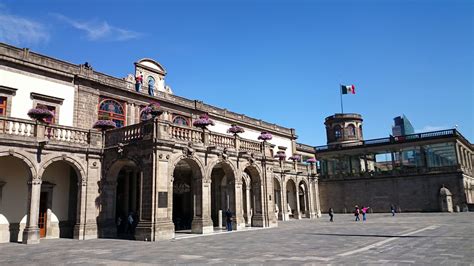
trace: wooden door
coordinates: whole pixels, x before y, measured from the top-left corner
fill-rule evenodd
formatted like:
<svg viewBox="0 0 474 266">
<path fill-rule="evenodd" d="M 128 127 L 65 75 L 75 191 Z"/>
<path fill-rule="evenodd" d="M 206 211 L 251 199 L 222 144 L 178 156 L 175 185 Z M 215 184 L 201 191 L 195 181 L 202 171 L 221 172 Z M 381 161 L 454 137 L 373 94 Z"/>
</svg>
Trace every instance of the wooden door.
<svg viewBox="0 0 474 266">
<path fill-rule="evenodd" d="M 41 192 L 40 201 L 39 216 L 38 225 L 40 232 L 40 238 L 44 238 L 46 235 L 47 214 L 47 207 L 48 193 L 46 192 Z"/>
</svg>

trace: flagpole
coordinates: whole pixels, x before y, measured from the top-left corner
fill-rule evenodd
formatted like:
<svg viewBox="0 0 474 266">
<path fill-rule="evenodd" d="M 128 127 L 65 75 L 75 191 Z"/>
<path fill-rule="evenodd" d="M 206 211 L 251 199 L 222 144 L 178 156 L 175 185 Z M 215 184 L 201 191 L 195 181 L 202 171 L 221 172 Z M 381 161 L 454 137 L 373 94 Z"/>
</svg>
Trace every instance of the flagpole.
<svg viewBox="0 0 474 266">
<path fill-rule="evenodd" d="M 343 114 L 344 113 L 343 110 L 343 105 L 342 90 L 342 84 L 340 84 L 339 91 L 340 89 L 340 94 L 341 108 L 341 113 Z"/>
</svg>

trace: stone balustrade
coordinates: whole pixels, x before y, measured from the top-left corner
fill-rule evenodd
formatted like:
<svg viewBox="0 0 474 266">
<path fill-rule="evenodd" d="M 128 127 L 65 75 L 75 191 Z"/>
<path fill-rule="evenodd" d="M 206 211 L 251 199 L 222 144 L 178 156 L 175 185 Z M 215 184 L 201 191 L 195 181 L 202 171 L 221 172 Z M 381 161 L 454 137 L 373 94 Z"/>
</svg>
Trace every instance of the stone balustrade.
<svg viewBox="0 0 474 266">
<path fill-rule="evenodd" d="M 2 117 L 0 117 L 0 134 L 13 135 L 29 137 L 36 137 L 36 133 L 35 135 L 36 129 L 36 124 L 34 121 L 21 119 Z"/>
<path fill-rule="evenodd" d="M 169 134 L 171 139 L 174 139 L 179 141 L 183 141 L 197 143 L 204 143 L 203 132 L 204 131 L 186 127 L 175 125 L 171 125 Z"/>
<path fill-rule="evenodd" d="M 99 148 L 102 144 L 100 131 L 92 130 L 88 130 L 72 127 L 42 123 L 30 120 L 8 117 L 0 117 L 0 138 L 4 135 L 8 135 L 8 138 L 14 140 L 16 139 L 24 141 L 41 142 L 47 141 L 51 144 L 66 144 L 69 146 L 72 144 L 79 146 L 91 146 Z"/>
<path fill-rule="evenodd" d="M 214 132 L 210 133 L 209 134 L 209 145 L 214 146 L 222 147 L 227 148 L 236 148 L 236 138 L 232 136 L 216 133 L 212 133 Z"/>
<path fill-rule="evenodd" d="M 246 139 L 240 139 L 240 144 L 239 146 L 240 150 L 252 152 L 261 152 L 262 148 L 261 147 L 261 142 L 257 141 L 254 141 Z"/>
<path fill-rule="evenodd" d="M 89 144 L 89 131 L 87 130 L 69 127 L 54 125 L 46 125 L 45 128 L 43 137 L 48 140 L 62 142 L 76 143 L 85 145 Z"/>
<path fill-rule="evenodd" d="M 136 140 L 140 140 L 144 138 L 145 132 L 145 125 L 150 123 L 141 123 L 128 126 L 107 131 L 106 135 L 105 146 L 111 146 L 116 145 L 119 143 L 127 143 Z"/>
</svg>

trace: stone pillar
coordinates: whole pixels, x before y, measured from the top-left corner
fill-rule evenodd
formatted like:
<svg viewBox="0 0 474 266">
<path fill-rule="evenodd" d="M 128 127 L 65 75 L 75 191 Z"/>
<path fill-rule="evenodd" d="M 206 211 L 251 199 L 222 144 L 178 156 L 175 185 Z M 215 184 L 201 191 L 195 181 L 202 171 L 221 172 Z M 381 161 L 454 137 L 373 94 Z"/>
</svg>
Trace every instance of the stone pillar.
<svg viewBox="0 0 474 266">
<path fill-rule="evenodd" d="M 86 223 L 85 218 L 86 220 L 86 206 L 87 188 L 87 184 L 86 180 L 79 176 L 77 185 L 78 187 L 77 204 L 76 219 L 76 223 L 74 226 L 73 238 L 76 239 L 83 240 L 85 239 L 84 232 L 84 226 Z"/>
<path fill-rule="evenodd" d="M 191 231 L 194 233 L 205 234 L 213 232 L 213 223 L 211 217 L 211 181 L 209 180 L 200 179 L 194 181 L 194 188 L 196 188 L 194 192 L 194 214 Z"/>
<path fill-rule="evenodd" d="M 285 179 L 285 177 L 283 174 L 281 180 L 282 180 L 281 185 L 281 201 L 282 209 L 281 207 L 282 216 L 282 220 L 284 221 L 288 221 L 289 219 L 288 205 L 287 190 Z"/>
<path fill-rule="evenodd" d="M 88 239 L 96 239 L 98 236 L 98 222 L 97 218 L 102 210 L 97 208 L 97 199 L 101 196 L 97 188 L 98 186 L 98 182 L 101 178 L 101 166 L 100 157 L 98 156 L 89 155 L 87 177 L 79 177 L 78 188 L 78 204 L 77 209 L 76 224 L 74 228 L 74 238 L 83 240 Z"/>
<path fill-rule="evenodd" d="M 296 196 L 296 213 L 293 214 L 295 218 L 299 219 L 303 218 L 301 216 L 300 206 L 299 193 L 299 184 L 297 184 L 296 187 L 296 192 L 295 190 Z M 296 218 L 295 216 L 296 214 Z"/>
<path fill-rule="evenodd" d="M 258 227 L 264 227 L 263 215 L 262 210 L 263 205 L 262 200 L 262 184 L 260 183 L 252 183 L 252 200 L 254 203 L 253 205 L 254 207 L 252 215 L 252 225 Z"/>
<path fill-rule="evenodd" d="M 247 187 L 246 185 L 246 201 L 247 221 L 247 225 L 250 226 L 251 226 L 252 217 L 251 208 L 251 204 L 250 189 L 250 185 L 251 185 L 250 183 Z"/>
<path fill-rule="evenodd" d="M 34 178 L 28 182 L 28 189 L 29 187 L 28 196 L 28 204 L 27 221 L 26 226 L 23 232 L 22 242 L 25 244 L 37 244 L 40 242 L 39 227 L 38 229 L 39 210 L 41 187 L 42 182 L 41 179 Z"/>
<path fill-rule="evenodd" d="M 235 182 L 235 208 L 236 228 L 237 230 L 244 229 L 245 227 L 245 220 L 243 216 L 243 206 L 242 187 L 242 183 L 240 182 Z"/>
<path fill-rule="evenodd" d="M 314 187 L 315 207 L 316 215 L 318 218 L 321 217 L 320 199 L 319 188 L 318 180 L 317 178 L 313 181 Z"/>
</svg>

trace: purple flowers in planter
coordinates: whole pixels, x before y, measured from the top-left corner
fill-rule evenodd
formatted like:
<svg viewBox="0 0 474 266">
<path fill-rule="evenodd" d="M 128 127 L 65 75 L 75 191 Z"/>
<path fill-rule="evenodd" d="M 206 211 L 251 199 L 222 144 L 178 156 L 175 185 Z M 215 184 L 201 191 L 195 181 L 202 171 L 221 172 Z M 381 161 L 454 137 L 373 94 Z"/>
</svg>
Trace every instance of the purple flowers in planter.
<svg viewBox="0 0 474 266">
<path fill-rule="evenodd" d="M 243 128 L 234 124 L 232 124 L 230 128 L 227 131 L 227 133 L 231 133 L 235 135 L 240 134 L 238 133 L 243 133 L 246 131 Z"/>
<path fill-rule="evenodd" d="M 142 113 L 145 114 L 150 114 L 153 118 L 161 115 L 163 112 L 161 109 L 159 104 L 157 103 L 150 103 L 148 106 L 142 109 Z"/>
<path fill-rule="evenodd" d="M 259 135 L 258 140 L 262 140 L 264 141 L 271 140 L 272 138 L 272 134 L 268 132 L 264 132 L 266 131 L 262 132 L 261 131 L 260 137 Z"/>
<path fill-rule="evenodd" d="M 288 158 L 291 160 L 295 162 L 299 161 L 298 162 L 301 160 L 301 156 L 297 154 L 295 154 L 290 157 Z"/>
<path fill-rule="evenodd" d="M 43 122 L 44 122 L 44 119 L 50 118 L 54 117 L 54 113 L 49 110 L 48 110 L 46 106 L 38 105 L 37 107 L 29 110 L 27 114 L 30 118 Z"/>
<path fill-rule="evenodd" d="M 310 158 L 306 160 L 306 162 L 311 164 L 316 163 L 316 158 Z"/>
<path fill-rule="evenodd" d="M 99 120 L 94 123 L 93 128 L 95 128 L 104 131 L 110 129 L 116 128 L 116 123 L 114 121 L 110 120 Z"/>
<path fill-rule="evenodd" d="M 278 151 L 276 155 L 275 154 L 274 158 L 278 158 L 280 160 L 284 160 L 286 159 L 286 155 L 284 151 Z"/>
<path fill-rule="evenodd" d="M 214 122 L 211 120 L 207 114 L 203 114 L 198 118 L 200 119 L 195 120 L 193 123 L 194 126 L 197 127 L 203 128 L 203 129 L 210 125 L 214 126 Z"/>
</svg>

